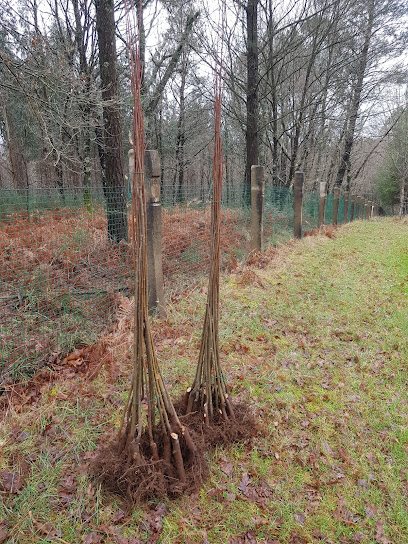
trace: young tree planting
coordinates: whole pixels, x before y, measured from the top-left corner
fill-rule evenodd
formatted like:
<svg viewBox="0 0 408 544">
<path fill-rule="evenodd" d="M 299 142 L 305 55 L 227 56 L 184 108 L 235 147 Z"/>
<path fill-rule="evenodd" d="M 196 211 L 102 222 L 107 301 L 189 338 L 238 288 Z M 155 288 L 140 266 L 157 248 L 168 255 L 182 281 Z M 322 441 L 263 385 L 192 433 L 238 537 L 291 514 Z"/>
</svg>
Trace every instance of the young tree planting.
<svg viewBox="0 0 408 544">
<path fill-rule="evenodd" d="M 131 176 L 132 202 L 131 240 L 133 249 L 135 281 L 133 372 L 129 394 L 117 440 L 106 450 L 102 451 L 94 467 L 96 473 L 102 475 L 102 481 L 112 490 L 127 495 L 130 500 L 146 499 L 167 494 L 176 495 L 187 490 L 193 490 L 196 483 L 200 482 L 202 460 L 187 428 L 180 422 L 165 385 L 160 371 L 149 321 L 147 301 L 147 230 L 144 164 L 145 144 L 144 121 L 141 98 L 142 70 L 140 55 L 140 28 L 136 39 L 134 30 L 137 26 L 128 12 L 128 54 L 134 103 L 133 138 L 133 171 Z"/>
<path fill-rule="evenodd" d="M 254 422 L 243 406 L 238 406 L 238 412 L 234 408 L 229 393 L 225 377 L 221 367 L 219 337 L 220 254 L 221 220 L 221 204 L 224 169 L 221 130 L 223 75 L 222 48 L 215 73 L 214 90 L 214 141 L 213 164 L 213 191 L 211 207 L 211 228 L 210 267 L 207 300 L 198 361 L 194 381 L 188 391 L 187 408 L 187 414 L 197 414 L 199 419 L 203 419 L 207 429 L 206 436 L 208 445 L 224 442 L 244 440 L 252 435 L 254 427 Z M 222 28 L 224 30 L 224 18 Z"/>
</svg>

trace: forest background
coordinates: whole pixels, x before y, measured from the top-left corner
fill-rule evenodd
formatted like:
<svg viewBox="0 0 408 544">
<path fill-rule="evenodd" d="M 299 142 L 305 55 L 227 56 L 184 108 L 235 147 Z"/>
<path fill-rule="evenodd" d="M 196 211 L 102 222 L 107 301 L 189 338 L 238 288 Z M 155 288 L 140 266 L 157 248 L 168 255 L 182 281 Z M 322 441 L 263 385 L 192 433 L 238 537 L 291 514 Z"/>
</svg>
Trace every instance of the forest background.
<svg viewBox="0 0 408 544">
<path fill-rule="evenodd" d="M 400 0 L 367 0 L 357 3 L 347 0 L 227 1 L 227 26 L 222 31 L 218 25 L 219 5 L 177 0 L 145 0 L 141 8 L 142 58 L 145 68 L 143 87 L 143 106 L 147 117 L 148 147 L 160 151 L 162 192 L 169 204 L 186 203 L 193 197 L 204 200 L 211 187 L 213 112 L 212 68 L 216 65 L 214 42 L 224 41 L 225 77 L 222 136 L 224 145 L 226 200 L 249 201 L 251 164 L 265 165 L 267 184 L 290 188 L 295 170 L 305 171 L 306 189 L 315 190 L 319 181 L 326 181 L 329 193 L 335 186 L 372 197 L 384 205 L 399 204 L 401 212 L 407 208 L 408 150 L 406 96 L 407 69 L 405 56 L 408 39 L 407 4 Z M 132 117 L 124 22 L 126 3 L 109 0 L 31 0 L 1 3 L 0 32 L 0 189 L 57 188 L 61 191 L 75 187 L 87 202 L 88 187 L 101 187 L 107 204 L 109 234 L 118 241 L 127 236 L 125 207 L 126 159 Z M 201 192 L 189 192 L 192 186 L 199 187 Z M 109 209 L 116 211 L 109 222 Z"/>
</svg>

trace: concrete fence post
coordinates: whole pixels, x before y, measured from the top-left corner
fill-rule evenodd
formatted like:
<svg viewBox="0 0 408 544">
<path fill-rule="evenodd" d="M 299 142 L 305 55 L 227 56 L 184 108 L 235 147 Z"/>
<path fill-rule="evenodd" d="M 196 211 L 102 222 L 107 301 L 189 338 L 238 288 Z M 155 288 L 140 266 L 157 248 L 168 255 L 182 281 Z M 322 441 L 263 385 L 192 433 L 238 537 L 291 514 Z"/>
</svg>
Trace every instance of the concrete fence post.
<svg viewBox="0 0 408 544">
<path fill-rule="evenodd" d="M 337 226 L 338 222 L 338 213 L 339 207 L 340 189 L 338 188 L 334 188 L 334 192 L 333 209 L 333 225 Z"/>
<path fill-rule="evenodd" d="M 324 223 L 325 212 L 326 198 L 326 182 L 320 182 L 319 189 L 319 208 L 318 225 L 319 229 Z"/>
<path fill-rule="evenodd" d="M 294 185 L 294 237 L 300 239 L 302 236 L 302 214 L 303 196 L 304 172 L 295 172 Z"/>
<path fill-rule="evenodd" d="M 146 206 L 147 234 L 147 272 L 148 306 L 149 312 L 156 314 L 163 320 L 167 317 L 164 301 L 163 272 L 162 263 L 162 213 L 160 199 L 160 185 L 161 167 L 158 151 L 154 150 L 146 150 L 144 159 L 145 161 L 145 170 L 144 174 L 145 182 Z M 129 175 L 131 176 L 134 170 L 133 150 L 129 150 Z"/>
<path fill-rule="evenodd" d="M 161 171 L 161 167 L 159 154 L 157 150 L 146 150 L 145 155 L 145 175 L 147 203 L 147 235 L 148 281 L 148 298 L 149 310 L 154 313 L 158 313 L 159 317 L 164 320 L 167 316 L 164 301 L 164 295 L 162 257 L 162 211 L 160 199 L 161 189 L 160 185 Z"/>
<path fill-rule="evenodd" d="M 349 191 L 345 191 L 344 194 L 344 209 L 343 222 L 345 225 L 348 221 L 348 217 L 349 201 L 350 195 Z"/>
<path fill-rule="evenodd" d="M 251 168 L 251 251 L 263 251 L 263 227 L 264 205 L 265 182 L 264 177 L 264 166 L 252 165 Z"/>
</svg>

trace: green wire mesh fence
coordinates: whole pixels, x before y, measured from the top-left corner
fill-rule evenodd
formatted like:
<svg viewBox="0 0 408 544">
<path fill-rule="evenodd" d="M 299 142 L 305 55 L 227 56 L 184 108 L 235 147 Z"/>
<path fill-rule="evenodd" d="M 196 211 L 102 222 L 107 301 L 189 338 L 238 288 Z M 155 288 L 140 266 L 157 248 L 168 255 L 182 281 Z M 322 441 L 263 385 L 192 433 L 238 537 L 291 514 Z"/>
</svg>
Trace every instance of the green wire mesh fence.
<svg viewBox="0 0 408 544">
<path fill-rule="evenodd" d="M 80 346 L 94 342 L 115 320 L 123 296 L 131 297 L 133 292 L 132 255 L 127 239 L 131 223 L 129 190 L 109 192 L 100 187 L 55 188 L 0 191 L 0 384 L 12 382 Z M 182 187 L 168 184 L 161 186 L 163 267 L 165 291 L 168 298 L 174 292 L 180 293 L 208 273 L 209 263 L 211 203 L 211 184 L 187 184 Z M 223 217 L 221 238 L 223 271 L 230 270 L 250 252 L 251 210 L 246 202 L 242 183 L 224 185 L 222 200 Z M 284 242 L 293 237 L 293 189 L 267 185 L 265 192 L 264 239 L 266 247 Z M 319 198 L 315 192 L 305 192 L 303 204 L 303 230 L 317 228 Z M 326 209 L 326 224 L 333 220 L 333 196 L 328 195 Z M 343 221 L 344 199 L 340 199 L 339 224 Z"/>
</svg>

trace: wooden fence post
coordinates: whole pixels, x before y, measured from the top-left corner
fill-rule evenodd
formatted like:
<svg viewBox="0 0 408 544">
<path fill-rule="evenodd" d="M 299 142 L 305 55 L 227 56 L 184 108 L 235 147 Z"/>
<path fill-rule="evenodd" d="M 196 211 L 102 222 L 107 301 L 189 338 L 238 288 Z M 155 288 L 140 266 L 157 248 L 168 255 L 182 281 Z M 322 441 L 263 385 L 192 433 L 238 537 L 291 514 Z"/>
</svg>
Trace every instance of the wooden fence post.
<svg viewBox="0 0 408 544">
<path fill-rule="evenodd" d="M 318 225 L 319 229 L 324 223 L 325 212 L 326 196 L 326 182 L 320 182 L 319 189 L 319 208 Z"/>
<path fill-rule="evenodd" d="M 365 200 L 365 207 L 364 205 L 365 211 L 364 217 L 366 220 L 370 219 L 370 215 L 371 203 L 366 198 Z"/>
<path fill-rule="evenodd" d="M 370 199 L 368 202 L 368 219 L 370 219 L 370 221 L 373 217 L 373 203 Z"/>
<path fill-rule="evenodd" d="M 334 188 L 334 192 L 333 209 L 333 224 L 335 227 L 338 223 L 338 215 L 339 205 L 340 189 L 338 188 Z"/>
<path fill-rule="evenodd" d="M 362 218 L 361 216 L 362 198 L 361 196 L 357 196 L 356 199 L 356 219 L 360 219 Z"/>
<path fill-rule="evenodd" d="M 350 194 L 349 191 L 345 191 L 344 194 L 344 211 L 343 222 L 345 225 L 348 221 L 348 217 L 349 201 Z"/>
<path fill-rule="evenodd" d="M 251 168 L 251 251 L 262 251 L 263 247 L 263 227 L 264 205 L 264 194 L 265 190 L 264 171 L 264 166 L 252 165 Z"/>
<path fill-rule="evenodd" d="M 350 221 L 353 221 L 355 218 L 355 211 L 356 199 L 355 195 L 351 195 L 351 197 L 350 202 L 351 200 L 350 209 Z"/>
<path fill-rule="evenodd" d="M 161 170 L 159 154 L 156 150 L 145 150 L 145 169 L 144 176 L 145 180 L 146 202 L 147 238 L 147 272 L 148 306 L 149 312 L 158 314 L 161 319 L 165 319 L 167 316 L 164 301 L 163 272 L 162 263 L 162 216 L 160 200 L 160 180 Z M 133 150 L 129 150 L 129 175 L 132 175 L 134 167 L 133 154 Z"/>
<path fill-rule="evenodd" d="M 302 236 L 302 212 L 303 198 L 303 194 L 304 172 L 295 172 L 294 185 L 294 237 L 300 239 Z"/>
</svg>

